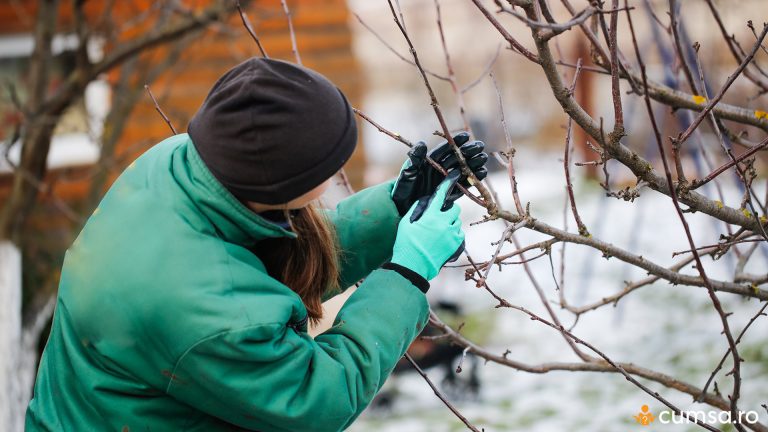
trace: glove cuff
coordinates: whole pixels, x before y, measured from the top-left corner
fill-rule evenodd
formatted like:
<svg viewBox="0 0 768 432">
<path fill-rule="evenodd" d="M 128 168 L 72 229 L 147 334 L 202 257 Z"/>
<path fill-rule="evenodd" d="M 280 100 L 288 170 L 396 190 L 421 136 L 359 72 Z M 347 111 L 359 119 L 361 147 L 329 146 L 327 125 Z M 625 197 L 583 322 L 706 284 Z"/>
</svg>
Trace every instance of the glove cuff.
<svg viewBox="0 0 768 432">
<path fill-rule="evenodd" d="M 386 262 L 380 267 L 383 269 L 391 270 L 396 272 L 411 282 L 415 286 L 420 289 L 424 293 L 426 293 L 430 287 L 429 281 L 416 272 L 402 265 L 390 262 Z"/>
</svg>

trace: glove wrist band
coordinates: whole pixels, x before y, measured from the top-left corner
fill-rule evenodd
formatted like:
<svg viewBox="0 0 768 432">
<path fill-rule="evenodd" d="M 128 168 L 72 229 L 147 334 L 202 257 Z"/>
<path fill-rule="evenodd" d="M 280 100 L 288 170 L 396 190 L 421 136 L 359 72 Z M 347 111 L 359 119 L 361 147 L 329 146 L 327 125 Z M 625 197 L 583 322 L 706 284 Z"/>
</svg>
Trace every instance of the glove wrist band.
<svg viewBox="0 0 768 432">
<path fill-rule="evenodd" d="M 430 287 L 429 281 L 422 276 L 416 272 L 402 265 L 390 262 L 386 262 L 380 267 L 383 269 L 391 270 L 396 272 L 411 282 L 415 286 L 424 293 L 426 293 Z"/>
</svg>

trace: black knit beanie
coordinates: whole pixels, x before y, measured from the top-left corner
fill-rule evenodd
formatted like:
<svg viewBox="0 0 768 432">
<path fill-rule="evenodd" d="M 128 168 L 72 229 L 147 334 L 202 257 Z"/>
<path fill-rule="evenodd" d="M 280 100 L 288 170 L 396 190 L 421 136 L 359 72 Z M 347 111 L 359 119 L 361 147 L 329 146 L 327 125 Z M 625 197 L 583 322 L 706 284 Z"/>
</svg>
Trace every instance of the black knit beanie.
<svg viewBox="0 0 768 432">
<path fill-rule="evenodd" d="M 344 165 L 354 150 L 357 139 L 357 129 L 352 109 L 340 90 L 321 74 L 301 66 L 282 61 L 262 58 L 251 58 L 225 73 L 215 84 L 188 126 L 188 132 L 199 154 L 214 176 L 237 198 L 265 204 L 282 204 L 309 192 L 329 178 Z"/>
</svg>

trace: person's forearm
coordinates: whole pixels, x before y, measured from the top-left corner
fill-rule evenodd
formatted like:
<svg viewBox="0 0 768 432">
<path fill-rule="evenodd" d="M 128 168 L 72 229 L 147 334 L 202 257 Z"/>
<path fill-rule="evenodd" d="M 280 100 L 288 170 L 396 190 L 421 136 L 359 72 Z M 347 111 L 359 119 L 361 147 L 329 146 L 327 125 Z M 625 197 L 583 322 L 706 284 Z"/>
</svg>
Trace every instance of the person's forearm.
<svg viewBox="0 0 768 432">
<path fill-rule="evenodd" d="M 390 197 L 393 182 L 389 181 L 360 191 L 340 202 L 336 208 L 327 213 L 335 228 L 340 246 L 340 286 L 344 289 L 358 281 L 390 259 L 400 217 L 395 206 Z"/>
</svg>

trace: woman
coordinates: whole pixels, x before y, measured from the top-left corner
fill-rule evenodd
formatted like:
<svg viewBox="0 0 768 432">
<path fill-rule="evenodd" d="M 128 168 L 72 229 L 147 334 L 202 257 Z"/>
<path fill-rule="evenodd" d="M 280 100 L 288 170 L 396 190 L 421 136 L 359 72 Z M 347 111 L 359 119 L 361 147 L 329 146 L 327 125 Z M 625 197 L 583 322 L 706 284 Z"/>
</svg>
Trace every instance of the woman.
<svg viewBox="0 0 768 432">
<path fill-rule="evenodd" d="M 253 58 L 235 67 L 219 79 L 188 127 L 188 134 L 176 135 L 153 147 L 128 167 L 111 188 L 66 254 L 51 333 L 42 360 L 26 423 L 27 430 L 105 431 L 248 430 L 273 431 L 334 431 L 344 429 L 362 412 L 429 317 L 425 290 L 447 260 L 461 250 L 463 240 L 454 184 L 462 179 L 454 156 L 446 144 L 431 154 L 450 171 L 446 179 L 424 161 L 426 146 L 416 145 L 398 180 L 366 189 L 341 202 L 334 211 L 321 211 L 313 204 L 354 150 L 357 134 L 354 116 L 342 92 L 318 73 L 286 62 Z M 332 328 L 314 339 L 307 335 L 307 321 L 321 318 L 321 302 L 364 277 L 364 281 L 340 311 Z M 472 167 L 480 178 L 486 175 L 481 142 L 461 146 Z M 467 135 L 455 137 L 464 144 Z"/>
</svg>

